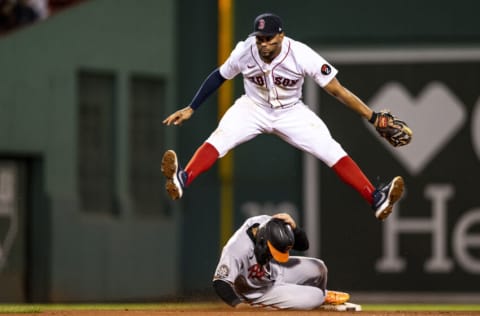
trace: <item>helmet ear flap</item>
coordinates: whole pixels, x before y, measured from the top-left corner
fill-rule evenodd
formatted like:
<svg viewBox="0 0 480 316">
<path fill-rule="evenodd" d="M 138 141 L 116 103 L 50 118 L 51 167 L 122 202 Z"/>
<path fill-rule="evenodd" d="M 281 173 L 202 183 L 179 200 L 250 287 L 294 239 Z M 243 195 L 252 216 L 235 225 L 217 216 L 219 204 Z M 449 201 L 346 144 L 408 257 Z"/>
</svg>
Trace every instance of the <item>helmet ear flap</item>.
<svg viewBox="0 0 480 316">
<path fill-rule="evenodd" d="M 255 246 L 254 247 L 254 252 L 257 262 L 261 265 L 265 265 L 271 259 L 271 255 L 269 250 L 267 244 L 266 232 L 265 225 L 261 225 L 257 230 Z"/>
</svg>

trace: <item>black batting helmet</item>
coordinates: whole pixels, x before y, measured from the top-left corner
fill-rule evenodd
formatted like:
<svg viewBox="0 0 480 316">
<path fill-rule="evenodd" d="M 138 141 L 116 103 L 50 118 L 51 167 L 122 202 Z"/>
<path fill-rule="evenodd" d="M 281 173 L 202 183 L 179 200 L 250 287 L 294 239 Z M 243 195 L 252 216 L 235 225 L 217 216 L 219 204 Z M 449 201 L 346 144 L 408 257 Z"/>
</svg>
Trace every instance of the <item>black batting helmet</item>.
<svg viewBox="0 0 480 316">
<path fill-rule="evenodd" d="M 289 258 L 289 251 L 293 246 L 295 241 L 293 231 L 290 225 L 280 219 L 272 218 L 267 222 L 259 226 L 256 236 L 256 246 L 255 253 L 258 261 L 259 257 L 264 257 L 267 253 L 277 261 L 280 262 L 287 262 Z M 264 259 L 259 261 L 265 261 Z"/>
</svg>

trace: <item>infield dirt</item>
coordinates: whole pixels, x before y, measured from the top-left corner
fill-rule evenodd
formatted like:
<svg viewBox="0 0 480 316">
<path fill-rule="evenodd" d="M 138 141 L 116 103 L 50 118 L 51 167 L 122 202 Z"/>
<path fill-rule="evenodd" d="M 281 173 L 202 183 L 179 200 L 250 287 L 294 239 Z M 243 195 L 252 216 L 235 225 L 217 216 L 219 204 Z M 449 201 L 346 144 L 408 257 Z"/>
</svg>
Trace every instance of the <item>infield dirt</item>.
<svg viewBox="0 0 480 316">
<path fill-rule="evenodd" d="M 215 309 L 189 309 L 147 310 L 114 310 L 110 311 L 106 310 L 98 311 L 93 310 L 89 311 L 49 311 L 33 313 L 7 313 L 9 314 L 0 313 L 0 316 L 23 316 L 27 315 L 36 316 L 162 316 L 181 315 L 204 316 L 216 316 L 232 314 L 236 316 L 251 316 L 249 315 L 259 316 L 268 315 L 283 316 L 287 315 L 290 316 L 295 315 L 301 316 L 305 315 L 312 316 L 361 316 L 365 315 L 382 316 L 431 316 L 435 315 L 452 316 L 465 316 L 480 315 L 478 311 L 465 312 L 447 311 L 430 311 L 426 312 L 420 311 L 385 311 L 387 312 L 377 311 L 345 312 L 321 311 L 316 310 L 310 311 L 270 311 L 254 309 L 213 308 Z"/>
</svg>

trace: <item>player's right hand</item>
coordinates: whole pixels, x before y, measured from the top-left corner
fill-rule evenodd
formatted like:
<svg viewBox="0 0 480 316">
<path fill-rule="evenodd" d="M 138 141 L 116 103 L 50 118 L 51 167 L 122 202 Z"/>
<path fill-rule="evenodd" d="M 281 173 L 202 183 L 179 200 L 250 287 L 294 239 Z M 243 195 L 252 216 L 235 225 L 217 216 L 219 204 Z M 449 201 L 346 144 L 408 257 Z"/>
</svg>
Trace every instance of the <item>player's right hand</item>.
<svg viewBox="0 0 480 316">
<path fill-rule="evenodd" d="M 276 214 L 271 217 L 276 218 L 283 220 L 285 223 L 289 224 L 294 230 L 296 227 L 296 223 L 292 217 L 287 213 L 278 213 Z"/>
<path fill-rule="evenodd" d="M 175 112 L 166 118 L 166 119 L 162 122 L 168 126 L 173 124 L 174 125 L 179 125 L 184 121 L 189 119 L 193 114 L 194 110 L 189 106 L 186 107 Z"/>
</svg>

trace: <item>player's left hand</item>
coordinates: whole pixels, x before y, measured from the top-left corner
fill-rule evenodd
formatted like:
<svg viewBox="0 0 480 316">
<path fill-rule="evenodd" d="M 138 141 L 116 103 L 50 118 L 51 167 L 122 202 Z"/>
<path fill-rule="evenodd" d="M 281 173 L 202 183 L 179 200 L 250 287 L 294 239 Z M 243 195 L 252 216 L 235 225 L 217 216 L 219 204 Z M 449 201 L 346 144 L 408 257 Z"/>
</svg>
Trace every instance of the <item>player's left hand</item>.
<svg viewBox="0 0 480 316">
<path fill-rule="evenodd" d="M 391 145 L 395 147 L 402 146 L 409 144 L 412 138 L 413 134 L 412 130 L 408 126 L 404 121 L 400 120 L 393 116 L 388 110 L 383 110 L 379 112 L 374 112 L 370 121 L 375 127 L 380 136 L 386 139 Z"/>
<path fill-rule="evenodd" d="M 277 218 L 282 220 L 286 223 L 290 225 L 292 229 L 295 229 L 296 227 L 296 223 L 292 217 L 287 213 L 279 213 L 272 216 L 273 218 Z"/>
<path fill-rule="evenodd" d="M 193 115 L 194 111 L 190 106 L 187 106 L 175 112 L 166 118 L 163 122 L 164 124 L 168 126 L 173 124 L 174 125 L 180 125 L 183 121 L 187 120 Z"/>
</svg>

